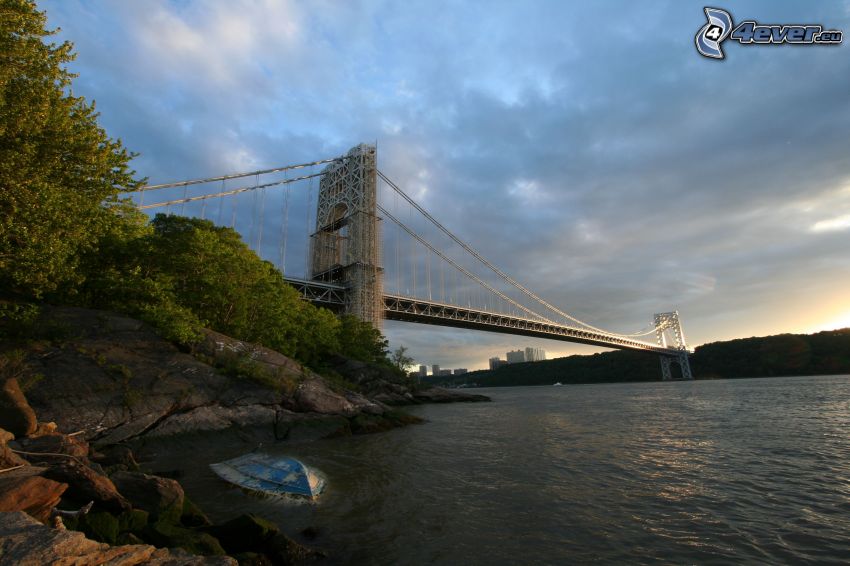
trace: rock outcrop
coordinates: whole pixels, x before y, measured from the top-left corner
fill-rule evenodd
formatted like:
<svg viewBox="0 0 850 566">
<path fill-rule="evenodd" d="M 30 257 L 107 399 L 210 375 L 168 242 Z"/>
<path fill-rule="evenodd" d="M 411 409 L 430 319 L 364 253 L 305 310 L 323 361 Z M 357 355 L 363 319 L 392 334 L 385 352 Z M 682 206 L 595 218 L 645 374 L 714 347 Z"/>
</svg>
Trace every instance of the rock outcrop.
<svg viewBox="0 0 850 566">
<path fill-rule="evenodd" d="M 208 565 L 235 566 L 239 563 L 235 559 L 225 556 L 196 556 L 178 549 L 158 549 L 153 546 L 140 544 L 112 546 L 87 539 L 83 533 L 46 527 L 22 512 L 0 513 L 0 566 L 39 566 L 45 564 L 87 565 L 92 564 L 119 564 L 129 566 L 138 564 L 171 566 Z"/>
<path fill-rule="evenodd" d="M 58 504 L 62 495 L 68 487 L 66 484 L 45 478 L 41 475 L 45 469 L 33 466 L 28 466 L 0 474 L 0 512 L 23 511 L 42 522 L 48 522 L 51 512 Z"/>
<path fill-rule="evenodd" d="M 15 377 L 11 377 L 0 383 L 0 427 L 19 437 L 28 435 L 36 431 L 37 421 L 35 413 L 28 403 Z"/>
</svg>

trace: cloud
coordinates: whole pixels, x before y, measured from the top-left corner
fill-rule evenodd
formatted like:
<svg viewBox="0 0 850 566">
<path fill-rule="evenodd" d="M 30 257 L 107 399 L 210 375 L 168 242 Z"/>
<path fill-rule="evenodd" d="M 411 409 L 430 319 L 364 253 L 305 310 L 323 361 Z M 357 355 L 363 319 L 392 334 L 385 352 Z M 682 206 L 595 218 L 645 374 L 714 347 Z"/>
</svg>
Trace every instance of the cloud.
<svg viewBox="0 0 850 566">
<path fill-rule="evenodd" d="M 97 100 L 104 127 L 142 155 L 134 162 L 140 174 L 160 182 L 337 156 L 359 142 L 378 143 L 379 167 L 452 230 L 538 294 L 594 325 L 627 332 L 646 326 L 653 313 L 679 308 L 689 338 L 696 343 L 742 335 L 804 329 L 817 322 L 799 319 L 815 287 L 824 300 L 838 295 L 850 272 L 846 241 L 850 160 L 845 148 L 850 128 L 848 47 L 726 47 L 727 60 L 712 62 L 696 55 L 692 38 L 705 19 L 701 7 L 679 2 L 644 4 L 491 3 L 435 10 L 432 3 L 241 1 L 213 3 L 156 1 L 141 3 L 42 1 L 52 25 L 60 25 L 78 50 L 76 92 Z M 420 361 L 481 367 L 491 355 L 529 343 L 564 352 L 584 347 L 495 335 L 390 323 L 385 328 L 393 344 L 406 343 Z M 258 230 L 251 220 L 260 206 L 271 212 L 264 221 L 263 256 L 279 258 L 285 191 L 268 191 L 265 200 L 243 196 L 234 210 L 207 208 L 204 215 L 236 220 L 245 235 Z M 818 23 L 847 30 L 850 19 L 845 5 L 752 2 L 732 15 L 771 22 Z M 303 268 L 310 187 L 290 187 L 287 271 L 295 273 Z M 457 258 L 462 256 L 434 231 L 400 208 L 405 220 Z M 401 274 L 387 261 L 387 284 L 410 289 L 412 261 L 408 259 Z M 435 267 L 421 250 L 416 257 L 418 290 Z M 395 232 L 385 227 L 385 260 L 395 257 Z M 383 187 L 382 200 L 393 211 L 394 197 Z M 457 283 L 455 299 L 472 291 Z"/>
</svg>

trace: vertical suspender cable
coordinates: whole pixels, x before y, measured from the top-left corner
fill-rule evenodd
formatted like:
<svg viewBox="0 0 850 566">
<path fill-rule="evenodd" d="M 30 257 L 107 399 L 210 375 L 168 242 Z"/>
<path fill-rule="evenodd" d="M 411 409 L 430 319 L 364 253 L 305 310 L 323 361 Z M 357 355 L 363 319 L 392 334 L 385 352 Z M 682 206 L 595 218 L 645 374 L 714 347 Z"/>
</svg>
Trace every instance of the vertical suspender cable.
<svg viewBox="0 0 850 566">
<path fill-rule="evenodd" d="M 266 188 L 261 189 L 260 202 L 260 217 L 258 233 L 257 252 L 262 258 L 262 243 L 264 224 L 265 205 L 266 193 Z"/>
<path fill-rule="evenodd" d="M 280 262 L 280 272 L 285 275 L 286 250 L 288 230 L 288 214 L 289 206 L 290 188 L 288 184 L 285 187 L 284 198 L 283 215 L 281 227 L 282 234 L 281 235 Z M 286 173 L 284 170 L 284 179 L 286 179 Z"/>
<path fill-rule="evenodd" d="M 312 201 L 313 185 L 313 179 L 312 176 L 309 180 L 306 212 L 305 229 L 305 242 L 307 250 L 305 257 L 305 272 L 304 279 L 309 279 L 310 275 L 309 261 L 310 257 L 310 222 Z M 313 172 L 313 168 L 311 165 L 311 175 Z"/>
<path fill-rule="evenodd" d="M 223 205 L 224 201 L 224 197 L 219 197 L 219 203 L 218 214 L 217 225 L 221 226 L 222 220 Z M 225 192 L 225 180 L 221 180 L 221 192 Z"/>
</svg>

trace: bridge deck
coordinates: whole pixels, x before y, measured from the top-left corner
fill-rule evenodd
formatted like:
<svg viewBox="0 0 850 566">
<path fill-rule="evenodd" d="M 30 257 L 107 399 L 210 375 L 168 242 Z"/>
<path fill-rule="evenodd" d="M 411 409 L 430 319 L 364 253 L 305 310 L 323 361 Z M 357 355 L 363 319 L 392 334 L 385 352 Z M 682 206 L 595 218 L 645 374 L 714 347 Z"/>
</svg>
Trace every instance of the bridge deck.
<svg viewBox="0 0 850 566">
<path fill-rule="evenodd" d="M 655 343 L 626 338 L 569 326 L 531 320 L 524 318 L 399 295 L 384 294 L 384 319 L 527 336 L 580 343 L 610 348 L 648 351 L 664 355 L 675 356 L 679 354 L 678 350 L 660 347 Z M 345 301 L 346 287 L 338 285 L 302 279 L 286 278 L 307 300 L 331 308 L 342 306 Z"/>
<path fill-rule="evenodd" d="M 674 356 L 678 354 L 678 350 L 660 347 L 656 344 L 558 324 L 541 322 L 518 317 L 397 295 L 384 295 L 385 319 L 471 329 L 567 341 L 611 348 L 649 351 L 665 355 Z"/>
</svg>

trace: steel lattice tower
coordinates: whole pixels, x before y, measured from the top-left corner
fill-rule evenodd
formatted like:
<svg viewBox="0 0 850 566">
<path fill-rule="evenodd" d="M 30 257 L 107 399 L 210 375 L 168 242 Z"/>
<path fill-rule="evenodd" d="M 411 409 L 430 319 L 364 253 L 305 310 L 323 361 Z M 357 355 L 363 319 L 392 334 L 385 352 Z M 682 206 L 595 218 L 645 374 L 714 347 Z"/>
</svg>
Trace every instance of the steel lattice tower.
<svg viewBox="0 0 850 566">
<path fill-rule="evenodd" d="M 361 144 L 351 149 L 342 161 L 327 166 L 321 179 L 317 205 L 316 228 L 311 238 L 311 279 L 344 285 L 347 289 L 344 312 L 370 323 L 380 330 L 383 316 L 383 272 L 381 261 L 380 219 L 377 215 L 377 175 L 375 146 Z"/>
<path fill-rule="evenodd" d="M 680 366 L 683 379 L 689 380 L 693 379 L 689 362 L 689 354 L 679 316 L 678 311 L 655 314 L 654 320 L 658 345 L 664 348 L 671 347 L 679 351 L 675 357 L 661 355 L 662 380 L 672 380 L 671 363 L 676 361 Z M 672 344 L 668 344 L 668 330 L 672 335 Z"/>
</svg>

